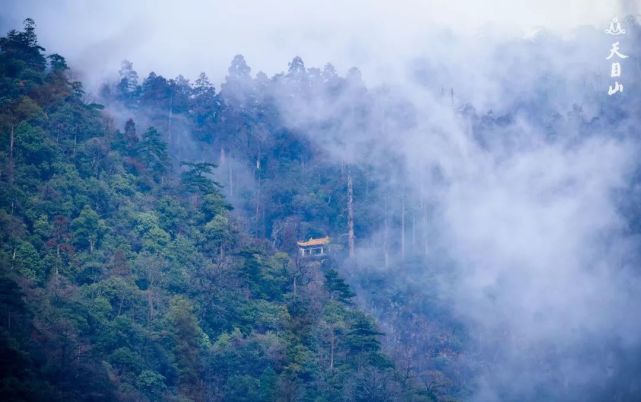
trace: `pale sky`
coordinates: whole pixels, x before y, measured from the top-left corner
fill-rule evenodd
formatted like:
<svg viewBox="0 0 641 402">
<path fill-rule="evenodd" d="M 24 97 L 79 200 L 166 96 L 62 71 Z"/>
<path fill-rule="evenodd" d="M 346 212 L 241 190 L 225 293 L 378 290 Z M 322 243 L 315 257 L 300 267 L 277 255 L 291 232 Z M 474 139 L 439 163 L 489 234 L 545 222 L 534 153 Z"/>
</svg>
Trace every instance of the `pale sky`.
<svg viewBox="0 0 641 402">
<path fill-rule="evenodd" d="M 270 75 L 285 70 L 288 62 L 296 55 L 301 56 L 308 66 L 321 66 L 330 61 L 342 72 L 354 65 L 361 68 L 366 79 L 377 81 L 383 76 L 393 74 L 390 66 L 421 54 L 429 55 L 430 41 L 435 40 L 433 34 L 447 30 L 455 35 L 527 35 L 543 28 L 566 34 L 580 25 L 604 26 L 613 16 L 641 13 L 641 1 L 595 0 L 413 0 L 380 1 L 352 0 L 313 1 L 309 0 L 285 1 L 281 0 L 149 1 L 113 0 L 109 1 L 35 0 L 8 0 L 0 13 L 0 26 L 4 31 L 19 26 L 25 17 L 36 19 L 42 44 L 48 51 L 62 53 L 77 70 L 91 71 L 93 77 L 117 70 L 121 60 L 129 59 L 143 76 L 151 70 L 172 77 L 181 73 L 192 79 L 203 70 L 219 85 L 233 56 L 241 52 L 255 72 L 262 70 Z"/>
</svg>

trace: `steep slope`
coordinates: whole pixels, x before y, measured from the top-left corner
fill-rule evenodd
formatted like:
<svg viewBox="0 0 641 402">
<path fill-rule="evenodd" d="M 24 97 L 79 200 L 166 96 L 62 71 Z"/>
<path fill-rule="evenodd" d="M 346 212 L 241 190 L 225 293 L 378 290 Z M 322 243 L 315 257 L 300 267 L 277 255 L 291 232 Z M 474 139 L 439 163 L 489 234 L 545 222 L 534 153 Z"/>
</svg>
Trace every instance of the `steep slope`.
<svg viewBox="0 0 641 402">
<path fill-rule="evenodd" d="M 168 152 L 166 140 L 176 141 L 169 127 L 161 133 L 150 124 L 137 124 L 129 119 L 121 131 L 99 104 L 86 104 L 81 83 L 69 81 L 67 64 L 60 55 L 45 56 L 36 39 L 33 20 L 26 20 L 24 31 L 12 31 L 0 40 L 0 104 L 1 158 L 0 228 L 0 392 L 3 400 L 128 400 L 261 401 L 282 400 L 323 401 L 432 400 L 430 394 L 414 389 L 411 379 L 395 370 L 392 361 L 381 352 L 380 334 L 373 320 L 354 306 L 352 293 L 327 259 L 322 265 L 298 261 L 273 246 L 291 244 L 283 238 L 271 243 L 246 233 L 246 224 L 234 216 L 221 188 L 213 176 L 215 165 Z M 208 121 L 217 101 L 204 81 L 195 95 L 184 98 L 199 101 L 189 109 L 196 120 Z M 157 103 L 151 80 L 143 98 Z M 179 107 L 179 98 L 173 98 L 170 108 Z M 258 223 L 264 208 L 257 204 Z M 137 87 L 123 85 L 123 94 Z M 252 234 L 266 230 L 254 225 Z"/>
</svg>

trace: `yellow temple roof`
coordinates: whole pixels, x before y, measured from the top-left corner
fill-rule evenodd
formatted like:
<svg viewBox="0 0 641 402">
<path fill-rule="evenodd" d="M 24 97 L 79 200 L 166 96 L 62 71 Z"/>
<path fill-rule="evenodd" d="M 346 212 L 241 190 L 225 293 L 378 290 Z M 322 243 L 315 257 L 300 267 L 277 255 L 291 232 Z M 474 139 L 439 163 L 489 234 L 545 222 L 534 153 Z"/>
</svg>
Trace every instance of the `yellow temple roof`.
<svg viewBox="0 0 641 402">
<path fill-rule="evenodd" d="M 330 242 L 330 238 L 331 237 L 327 236 L 325 237 L 316 239 L 312 238 L 311 238 L 307 241 L 299 241 L 297 242 L 298 246 L 303 247 L 316 246 L 328 244 Z"/>
</svg>

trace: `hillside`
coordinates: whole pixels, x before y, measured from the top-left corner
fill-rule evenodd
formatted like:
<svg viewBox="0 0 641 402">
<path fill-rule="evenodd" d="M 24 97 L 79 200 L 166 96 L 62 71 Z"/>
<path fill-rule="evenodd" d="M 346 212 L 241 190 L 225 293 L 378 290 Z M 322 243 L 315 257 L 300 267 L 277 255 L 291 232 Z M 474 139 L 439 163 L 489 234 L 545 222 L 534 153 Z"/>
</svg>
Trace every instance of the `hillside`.
<svg viewBox="0 0 641 402">
<path fill-rule="evenodd" d="M 381 351 L 381 334 L 374 320 L 354 305 L 354 294 L 342 278 L 333 259 L 310 263 L 296 258 L 295 239 L 314 234 L 340 232 L 342 202 L 324 202 L 325 198 L 344 193 L 339 166 L 303 166 L 313 155 L 292 133 L 283 131 L 272 141 L 280 141 L 276 167 L 270 157 L 240 145 L 219 152 L 257 152 L 258 181 L 290 169 L 289 179 L 308 183 L 305 191 L 278 193 L 289 206 L 302 202 L 306 230 L 292 232 L 285 218 L 276 220 L 261 199 L 253 205 L 254 220 L 234 211 L 226 196 L 242 201 L 242 186 L 218 179 L 220 167 L 177 146 L 184 132 L 170 129 L 199 122 L 192 135 L 211 143 L 227 137 L 242 144 L 252 127 L 242 108 L 234 107 L 231 93 L 222 100 L 203 76 L 193 86 L 151 75 L 141 87 L 124 78 L 106 100 L 115 99 L 138 111 L 120 125 L 116 110 L 87 102 L 82 83 L 70 80 L 70 71 L 62 55 L 44 53 L 37 40 L 34 22 L 27 19 L 23 31 L 12 31 L 0 40 L 0 130 L 2 134 L 0 183 L 0 393 L 4 401 L 109 401 L 205 401 L 430 401 L 436 396 L 417 386 L 412 377 L 395 369 L 395 363 Z M 255 190 L 275 200 L 277 190 L 266 185 Z M 337 182 L 325 182 L 318 169 L 332 172 Z M 208 124 L 228 124 L 211 134 Z M 164 109 L 163 102 L 169 102 L 168 115 L 153 115 Z M 229 107 L 223 119 L 218 116 L 222 107 Z M 241 63 L 233 71 L 244 74 Z"/>
</svg>

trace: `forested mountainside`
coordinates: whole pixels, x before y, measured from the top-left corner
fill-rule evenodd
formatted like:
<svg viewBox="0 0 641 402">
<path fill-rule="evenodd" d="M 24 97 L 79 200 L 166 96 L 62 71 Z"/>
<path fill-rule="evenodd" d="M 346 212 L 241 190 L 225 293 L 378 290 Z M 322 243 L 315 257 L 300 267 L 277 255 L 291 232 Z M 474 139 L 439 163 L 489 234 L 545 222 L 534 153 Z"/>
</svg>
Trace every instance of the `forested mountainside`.
<svg viewBox="0 0 641 402">
<path fill-rule="evenodd" d="M 473 53 L 453 36 L 444 50 L 435 45 L 433 59 L 416 59 L 408 66 L 409 84 L 367 86 L 356 67 L 341 76 L 330 64 L 317 69 L 294 57 L 283 74 L 254 73 L 242 55 L 234 56 L 223 83 L 214 85 L 207 76 L 167 78 L 153 72 L 141 78 L 129 60 L 97 89 L 86 92 L 62 57 L 39 47 L 33 20 L 0 40 L 0 222 L 2 229 L 0 292 L 1 395 L 8 400 L 353 401 L 629 401 L 638 400 L 641 346 L 637 315 L 641 300 L 641 213 L 640 169 L 641 83 L 640 25 L 629 17 L 619 47 L 624 54 L 625 92 L 608 97 L 610 37 L 592 28 L 579 29 L 570 40 L 543 32 L 525 40 L 506 40 Z M 298 254 L 297 241 L 330 236 L 332 249 L 327 259 L 303 259 Z M 464 57 L 445 57 L 460 45 Z"/>
<path fill-rule="evenodd" d="M 26 20 L 23 31 L 13 30 L 0 40 L 0 128 L 1 132 L 0 207 L 1 240 L 0 257 L 0 393 L 3 401 L 146 401 L 431 401 L 438 397 L 381 351 L 381 334 L 374 320 L 355 306 L 353 293 L 338 271 L 335 259 L 304 261 L 296 257 L 295 241 L 312 235 L 345 232 L 345 167 L 311 163 L 317 155 L 300 136 L 274 126 L 266 116 L 266 131 L 258 132 L 256 117 L 274 114 L 268 107 L 249 115 L 241 105 L 265 106 L 236 92 L 248 70 L 239 57 L 231 68 L 232 77 L 222 93 L 216 93 L 203 75 L 193 86 L 184 80 L 168 80 L 152 74 L 139 86 L 131 69 L 116 86 L 106 88 L 105 100 L 119 102 L 137 112 L 123 112 L 86 102 L 82 84 L 72 80 L 63 56 L 45 53 L 36 37 L 34 21 Z M 238 173 L 227 163 L 224 186 L 215 179 L 221 167 L 177 144 L 194 141 L 186 133 L 192 130 L 194 138 L 210 143 L 221 142 L 220 151 L 237 158 Z M 245 185 L 234 183 L 246 154 L 256 163 L 258 202 Z M 234 212 L 225 194 L 251 205 L 253 216 Z M 271 178 L 278 176 L 292 183 L 279 188 Z M 248 139 L 262 133 L 269 146 Z M 119 125 L 120 112 L 129 116 Z"/>
<path fill-rule="evenodd" d="M 120 127 L 132 117 L 138 125 L 157 127 L 177 159 L 216 162 L 215 176 L 226 198 L 235 208 L 232 214 L 243 231 L 291 255 L 296 252 L 296 240 L 330 235 L 339 273 L 354 288 L 356 304 L 376 317 L 385 336 L 380 341 L 399 369 L 437 400 L 508 401 L 629 401 L 641 393 L 636 380 L 641 369 L 631 356 L 641 356 L 641 344 L 631 306 L 639 306 L 639 201 L 638 128 L 641 123 L 641 57 L 636 46 L 641 37 L 639 25 L 630 18 L 626 20 L 627 37 L 618 39 L 626 52 L 625 91 L 618 98 L 607 96 L 609 37 L 589 28 L 568 40 L 543 33 L 533 39 L 500 43 L 475 65 L 463 67 L 434 59 L 418 59 L 409 67 L 412 80 L 408 86 L 367 86 L 355 67 L 342 76 L 329 64 L 321 68 L 306 66 L 300 57 L 294 57 L 284 72 L 271 76 L 252 70 L 242 55 L 233 59 L 223 82 L 216 88 L 203 73 L 193 82 L 181 76 L 171 79 L 152 72 L 140 78 L 131 63 L 124 61 L 118 75 L 103 86 L 99 97 Z M 495 82 L 484 82 L 476 69 L 496 68 Z"/>
</svg>

